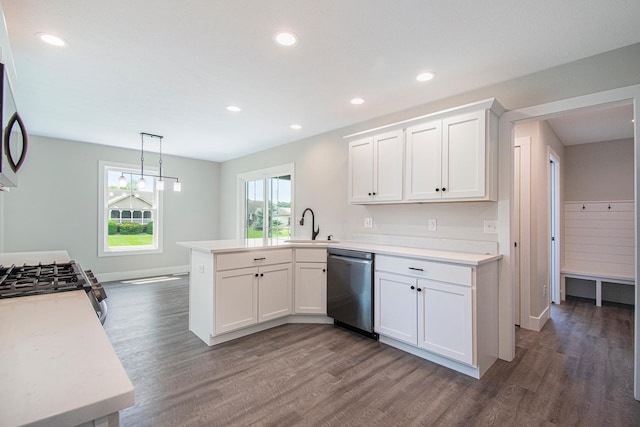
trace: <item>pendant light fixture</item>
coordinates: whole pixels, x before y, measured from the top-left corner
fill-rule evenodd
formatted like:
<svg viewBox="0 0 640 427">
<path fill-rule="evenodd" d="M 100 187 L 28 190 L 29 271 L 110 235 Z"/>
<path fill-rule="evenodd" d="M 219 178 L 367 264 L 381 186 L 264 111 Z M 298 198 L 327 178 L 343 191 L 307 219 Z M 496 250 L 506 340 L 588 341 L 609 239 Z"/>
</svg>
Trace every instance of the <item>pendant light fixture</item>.
<svg viewBox="0 0 640 427">
<path fill-rule="evenodd" d="M 141 133 L 141 163 L 140 178 L 137 183 L 137 189 L 141 190 L 146 187 L 145 175 L 147 177 L 157 178 L 156 187 L 159 191 L 163 191 L 165 188 L 165 179 L 171 179 L 175 180 L 173 190 L 177 192 L 181 192 L 181 184 L 177 177 L 165 176 L 162 173 L 162 167 L 163 163 L 162 154 L 162 142 L 163 136 L 142 132 Z M 149 174 L 145 174 L 144 169 L 144 137 L 159 139 L 159 175 Z M 119 180 L 120 186 L 124 187 L 127 183 L 123 173 Z"/>
</svg>

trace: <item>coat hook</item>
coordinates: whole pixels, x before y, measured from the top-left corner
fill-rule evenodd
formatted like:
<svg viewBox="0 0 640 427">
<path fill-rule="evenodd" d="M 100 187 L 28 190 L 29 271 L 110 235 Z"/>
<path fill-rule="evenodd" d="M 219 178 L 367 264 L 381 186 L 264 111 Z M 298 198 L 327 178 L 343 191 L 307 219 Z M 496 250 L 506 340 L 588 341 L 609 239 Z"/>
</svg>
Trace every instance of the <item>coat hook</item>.
<svg viewBox="0 0 640 427">
<path fill-rule="evenodd" d="M 608 207 L 609 211 L 611 209 L 611 205 L 609 203 Z"/>
<path fill-rule="evenodd" d="M 582 207 L 583 211 L 585 209 L 585 205 L 583 203 Z"/>
</svg>

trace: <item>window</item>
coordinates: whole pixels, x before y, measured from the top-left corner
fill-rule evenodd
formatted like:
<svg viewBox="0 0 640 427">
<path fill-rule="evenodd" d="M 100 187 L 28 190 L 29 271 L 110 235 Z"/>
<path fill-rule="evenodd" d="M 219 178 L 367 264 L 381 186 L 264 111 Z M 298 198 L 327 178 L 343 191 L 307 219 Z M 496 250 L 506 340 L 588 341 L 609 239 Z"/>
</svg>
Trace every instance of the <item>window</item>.
<svg viewBox="0 0 640 427">
<path fill-rule="evenodd" d="M 292 215 L 294 211 L 293 200 L 294 164 L 287 164 L 282 166 L 260 170 L 239 175 L 239 206 L 241 222 L 238 233 L 242 238 L 265 242 L 272 240 L 285 240 L 291 238 L 292 230 Z"/>
<path fill-rule="evenodd" d="M 140 178 L 139 167 L 132 165 L 101 162 L 99 164 L 99 203 L 98 252 L 99 256 L 106 256 L 157 253 L 162 252 L 161 221 L 162 192 L 157 190 L 154 179 L 145 175 L 146 187 L 138 189 L 137 185 Z M 150 170 L 151 175 L 156 172 Z"/>
</svg>

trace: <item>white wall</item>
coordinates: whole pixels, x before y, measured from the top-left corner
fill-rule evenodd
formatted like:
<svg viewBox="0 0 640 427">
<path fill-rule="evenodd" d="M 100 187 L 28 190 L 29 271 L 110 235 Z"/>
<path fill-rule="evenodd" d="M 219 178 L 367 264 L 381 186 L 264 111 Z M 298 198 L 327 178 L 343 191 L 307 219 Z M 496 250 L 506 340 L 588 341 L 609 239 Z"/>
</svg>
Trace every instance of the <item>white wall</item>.
<svg viewBox="0 0 640 427">
<path fill-rule="evenodd" d="M 220 170 L 221 198 L 221 238 L 236 238 L 237 223 L 236 179 L 238 173 L 292 162 L 296 163 L 296 217 L 307 207 L 314 208 L 322 237 L 332 233 L 341 239 L 363 233 L 497 241 L 499 236 L 482 233 L 483 219 L 497 219 L 498 202 L 371 206 L 352 206 L 347 204 L 347 144 L 342 137 L 360 131 L 492 97 L 496 97 L 508 110 L 632 84 L 640 83 L 640 76 L 634 70 L 640 69 L 640 44 L 638 44 L 549 70 L 433 102 L 317 136 L 223 163 Z M 435 218 L 438 222 L 438 231 L 427 232 L 427 218 Z M 362 223 L 365 216 L 374 217 L 374 229 L 363 229 Z M 297 227 L 294 232 L 297 237 L 307 237 L 311 231 Z M 540 303 L 536 300 L 536 312 Z"/>
<path fill-rule="evenodd" d="M 560 197 L 561 205 L 563 200 L 564 164 L 565 153 L 563 145 L 546 121 L 532 121 L 515 125 L 515 138 L 531 136 L 531 194 L 530 231 L 531 239 L 529 251 L 531 269 L 530 273 L 529 306 L 529 316 L 537 318 L 545 314 L 549 307 L 550 277 L 550 250 L 549 246 L 550 226 L 549 219 L 550 206 L 549 151 L 550 146 L 559 157 L 560 169 Z M 526 227 L 527 223 L 520 226 Z M 535 329 L 542 325 L 538 324 Z M 533 325 L 522 325 L 528 327 Z"/>
<path fill-rule="evenodd" d="M 26 160 L 20 172 L 19 187 L 4 194 L 4 232 L 2 236 L 5 252 L 65 249 L 85 268 L 91 269 L 98 274 L 161 270 L 185 266 L 189 263 L 188 250 L 177 246 L 175 241 L 216 239 L 218 235 L 218 195 L 219 167 L 217 163 L 163 155 L 163 173 L 179 177 L 182 184 L 182 192 L 165 191 L 163 215 L 164 251 L 160 254 L 117 256 L 99 258 L 97 229 L 100 216 L 98 209 L 98 161 L 102 160 L 139 165 L 140 151 L 35 136 L 31 136 Z M 157 161 L 157 155 L 148 152 L 145 164 L 151 166 Z"/>
<path fill-rule="evenodd" d="M 613 141 L 606 141 L 588 144 L 572 145 L 565 148 L 566 155 L 565 164 L 566 171 L 565 192 L 567 201 L 601 201 L 634 200 L 634 143 L 633 138 Z"/>
<path fill-rule="evenodd" d="M 619 140 L 569 146 L 565 147 L 565 201 L 601 201 L 634 200 L 634 139 L 629 139 Z M 603 300 L 629 304 L 634 304 L 634 290 L 633 286 L 608 284 L 603 287 Z M 595 299 L 595 288 L 592 281 L 567 278 L 566 283 L 566 295 Z"/>
</svg>

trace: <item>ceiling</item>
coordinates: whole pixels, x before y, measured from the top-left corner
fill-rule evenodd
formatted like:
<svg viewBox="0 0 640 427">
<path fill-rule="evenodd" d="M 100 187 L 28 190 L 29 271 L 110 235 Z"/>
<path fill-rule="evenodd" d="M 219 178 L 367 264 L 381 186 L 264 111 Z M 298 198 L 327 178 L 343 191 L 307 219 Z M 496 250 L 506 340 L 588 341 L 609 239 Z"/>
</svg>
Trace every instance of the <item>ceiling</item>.
<svg viewBox="0 0 640 427">
<path fill-rule="evenodd" d="M 16 69 L 15 89 L 18 108 L 31 134 L 139 149 L 140 131 L 163 135 L 164 153 L 216 161 L 223 161 L 517 77 L 639 42 L 640 38 L 640 2 L 636 0 L 494 0 L 490 2 L 405 0 L 237 0 L 217 1 L 195 0 L 65 0 L 1 0 Z M 273 34 L 283 29 L 295 32 L 300 40 L 290 48 L 274 44 Z M 37 32 L 51 32 L 67 40 L 69 45 L 58 49 L 40 42 Z M 435 70 L 437 78 L 429 82 L 417 82 L 414 77 L 423 70 Z M 366 99 L 363 105 L 352 105 L 348 101 L 357 96 Z M 243 110 L 234 114 L 225 108 L 235 104 Z M 302 129 L 289 129 L 294 122 Z"/>
</svg>

